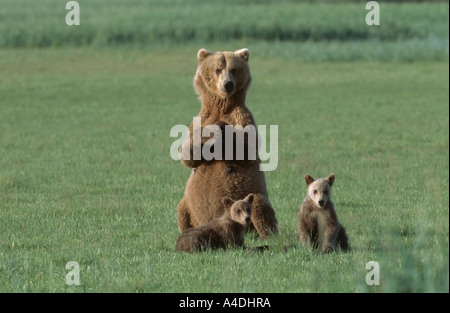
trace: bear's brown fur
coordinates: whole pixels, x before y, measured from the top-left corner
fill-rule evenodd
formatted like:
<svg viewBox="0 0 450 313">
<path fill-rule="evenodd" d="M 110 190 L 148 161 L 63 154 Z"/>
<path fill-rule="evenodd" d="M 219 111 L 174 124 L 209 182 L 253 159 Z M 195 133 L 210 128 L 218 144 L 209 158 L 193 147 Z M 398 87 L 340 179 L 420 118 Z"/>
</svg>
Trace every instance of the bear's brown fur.
<svg viewBox="0 0 450 313">
<path fill-rule="evenodd" d="M 346 251 L 349 247 L 345 228 L 339 222 L 331 197 L 331 187 L 333 184 L 335 177 L 332 173 L 327 178 L 315 180 L 310 175 L 305 175 L 305 181 L 308 187 L 307 195 L 301 205 L 300 211 L 298 215 L 298 225 L 300 236 L 303 246 L 308 247 L 312 247 L 326 253 L 336 251 L 338 247 Z"/>
<path fill-rule="evenodd" d="M 225 212 L 220 218 L 214 219 L 208 223 L 194 228 L 190 228 L 182 232 L 177 241 L 176 246 L 176 250 L 189 252 L 200 251 L 207 249 L 221 249 L 225 250 L 229 247 L 243 247 L 244 243 L 244 233 L 247 226 L 250 222 L 252 204 L 254 197 L 252 193 L 243 200 L 235 201 L 228 197 L 223 197 L 223 203 L 226 208 Z"/>
<path fill-rule="evenodd" d="M 190 140 L 186 139 L 180 150 L 181 160 L 186 167 L 193 169 L 187 183 L 184 195 L 177 208 L 178 231 L 182 232 L 186 229 L 204 224 L 222 215 L 225 208 L 222 202 L 224 196 L 236 199 L 241 199 L 250 193 L 254 193 L 254 202 L 249 230 L 256 230 L 261 237 L 266 237 L 271 233 L 277 232 L 277 222 L 274 211 L 269 200 L 265 179 L 264 172 L 260 171 L 260 160 L 258 156 L 253 160 L 224 160 L 196 160 L 192 157 L 193 149 L 193 123 L 189 126 Z M 253 116 L 245 104 L 246 92 L 252 80 L 248 64 L 249 54 L 247 48 L 233 52 L 210 52 L 201 48 L 197 54 L 198 66 L 194 80 L 194 87 L 201 101 L 201 109 L 198 115 L 201 119 L 202 128 L 208 125 L 218 125 L 223 133 L 225 125 L 239 126 L 256 125 Z M 183 158 L 182 150 L 187 148 L 191 149 L 189 158 Z M 202 137 L 201 146 L 211 138 Z"/>
</svg>

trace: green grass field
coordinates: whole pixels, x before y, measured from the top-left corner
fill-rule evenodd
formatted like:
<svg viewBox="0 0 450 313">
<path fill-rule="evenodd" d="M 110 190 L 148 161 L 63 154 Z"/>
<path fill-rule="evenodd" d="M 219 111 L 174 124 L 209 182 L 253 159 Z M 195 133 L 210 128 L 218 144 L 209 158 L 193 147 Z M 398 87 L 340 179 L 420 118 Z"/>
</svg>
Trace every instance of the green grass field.
<svg viewBox="0 0 450 313">
<path fill-rule="evenodd" d="M 56 0 L 20 0 L 3 0 L 0 12 L 0 47 L 76 47 L 85 46 L 117 48 L 123 46 L 143 48 L 179 45 L 187 45 L 195 47 L 214 44 L 232 49 L 232 43 L 239 42 L 252 45 L 257 53 L 271 57 L 276 56 L 303 61 L 323 61 L 334 60 L 347 61 L 364 60 L 413 61 L 448 60 L 449 44 L 448 34 L 449 2 L 400 4 L 383 1 L 381 7 L 381 26 L 369 28 L 365 23 L 365 17 L 368 12 L 365 8 L 366 1 L 351 3 L 344 1 L 263 0 L 257 1 L 233 0 L 229 1 L 213 0 L 206 1 L 198 0 L 129 0 L 125 2 L 120 0 L 80 0 L 80 27 L 70 27 L 65 24 L 65 17 L 68 12 L 65 8 L 66 1 Z"/>
<path fill-rule="evenodd" d="M 96 40 L 79 46 L 62 41 L 42 46 L 33 40 L 42 35 L 52 19 L 17 37 L 28 44 L 13 45 L 1 35 L 16 28 L 0 19 L 0 193 L 0 292 L 449 292 L 449 118 L 448 3 L 393 5 L 397 10 L 421 17 L 405 29 L 418 29 L 443 8 L 447 9 L 445 26 L 439 16 L 423 36 L 392 34 L 389 40 L 370 35 L 361 41 L 300 39 L 290 40 L 238 37 L 206 39 L 200 36 L 188 42 L 139 44 L 137 39 L 124 45 L 104 42 L 105 36 L 93 31 Z M 177 236 L 176 207 L 182 196 L 190 170 L 170 158 L 170 147 L 176 138 L 169 138 L 170 129 L 177 124 L 189 125 L 201 107 L 191 84 L 196 67 L 196 52 L 201 46 L 212 50 L 249 48 L 253 83 L 247 98 L 247 104 L 259 125 L 279 125 L 279 161 L 277 170 L 265 173 L 270 197 L 277 215 L 280 232 L 265 241 L 248 235 L 245 243 L 250 246 L 269 244 L 270 251 L 260 253 L 238 250 L 221 251 L 190 255 L 174 251 Z M 321 178 L 332 172 L 336 175 L 333 198 L 341 222 L 347 229 L 352 249 L 349 253 L 322 255 L 299 247 L 284 251 L 283 246 L 297 244 L 297 212 L 305 194 L 304 173 Z M 68 286 L 65 281 L 68 261 L 77 261 L 81 267 L 80 286 Z M 380 286 L 366 286 L 366 263 L 370 261 L 380 262 Z M 317 13 L 330 11 L 326 4 L 300 4 Z M 185 10 L 164 9 L 161 3 L 159 14 L 195 14 Z M 14 12 L 12 1 L 7 0 L 5 6 Z M 286 10 L 290 1 L 285 1 L 278 10 Z M 137 14 L 146 8 L 129 7 Z M 199 10 L 213 10 L 212 6 L 199 6 Z M 55 39 L 63 31 L 55 27 Z M 298 57 L 299 52 L 310 54 L 307 58 Z M 356 11 L 355 4 L 345 4 Z"/>
</svg>

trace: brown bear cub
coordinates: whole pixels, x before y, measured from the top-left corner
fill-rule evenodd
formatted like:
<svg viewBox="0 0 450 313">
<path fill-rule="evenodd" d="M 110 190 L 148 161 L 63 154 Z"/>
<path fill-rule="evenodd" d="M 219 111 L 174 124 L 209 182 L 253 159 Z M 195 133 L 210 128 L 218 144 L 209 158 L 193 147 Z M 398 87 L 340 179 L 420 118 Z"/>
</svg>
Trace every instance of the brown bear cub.
<svg viewBox="0 0 450 313">
<path fill-rule="evenodd" d="M 336 177 L 332 174 L 324 179 L 315 179 L 308 175 L 305 175 L 305 181 L 307 185 L 307 195 L 301 205 L 300 211 L 298 215 L 298 227 L 302 244 L 306 247 L 312 247 L 322 252 L 329 253 L 339 249 L 346 250 L 349 248 L 347 235 L 344 227 L 339 222 L 331 197 L 331 188 Z"/>
<path fill-rule="evenodd" d="M 254 194 L 249 194 L 245 199 L 236 201 L 228 197 L 223 197 L 223 203 L 226 209 L 224 213 L 221 217 L 214 219 L 208 223 L 194 228 L 190 228 L 182 232 L 177 241 L 176 246 L 176 250 L 189 252 L 205 250 L 209 248 L 214 250 L 219 249 L 225 250 L 229 247 L 243 247 L 244 243 L 244 234 L 250 222 L 252 203 L 254 199 Z"/>
</svg>

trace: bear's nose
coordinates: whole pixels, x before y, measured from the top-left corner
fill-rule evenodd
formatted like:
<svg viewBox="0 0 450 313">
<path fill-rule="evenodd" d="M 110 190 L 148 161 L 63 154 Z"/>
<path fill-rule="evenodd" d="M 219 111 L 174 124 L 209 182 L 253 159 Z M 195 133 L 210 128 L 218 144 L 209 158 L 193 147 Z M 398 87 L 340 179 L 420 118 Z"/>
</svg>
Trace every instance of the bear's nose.
<svg viewBox="0 0 450 313">
<path fill-rule="evenodd" d="M 232 81 L 228 81 L 224 84 L 224 88 L 227 93 L 231 93 L 233 91 L 234 87 L 234 83 Z"/>
<path fill-rule="evenodd" d="M 248 225 L 250 221 L 250 217 L 249 216 L 245 218 L 246 225 L 247 223 Z"/>
<path fill-rule="evenodd" d="M 323 207 L 323 206 L 325 202 L 324 200 L 321 200 L 318 202 L 321 207 Z"/>
</svg>

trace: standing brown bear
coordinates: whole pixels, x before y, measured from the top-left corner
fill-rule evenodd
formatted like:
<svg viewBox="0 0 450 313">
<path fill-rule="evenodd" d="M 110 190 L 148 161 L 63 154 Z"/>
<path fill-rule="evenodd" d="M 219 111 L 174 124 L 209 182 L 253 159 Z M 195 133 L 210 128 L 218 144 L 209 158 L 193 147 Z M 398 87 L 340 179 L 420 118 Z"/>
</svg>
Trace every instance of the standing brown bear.
<svg viewBox="0 0 450 313">
<path fill-rule="evenodd" d="M 192 156 L 197 145 L 203 146 L 211 137 L 201 137 L 201 143 L 195 143 L 193 133 L 193 122 L 189 128 L 189 135 L 183 143 L 180 152 L 181 161 L 187 167 L 192 169 L 185 191 L 184 196 L 178 205 L 177 214 L 178 227 L 180 232 L 206 223 L 222 215 L 225 209 L 222 199 L 226 197 L 241 199 L 251 193 L 255 194 L 249 230 L 256 230 L 262 239 L 277 231 L 277 222 L 273 208 L 269 200 L 265 179 L 264 172 L 260 170 L 260 160 L 258 155 L 252 160 L 248 153 L 244 159 L 239 159 L 235 157 L 231 160 L 227 158 L 206 160 L 203 155 L 199 158 Z M 197 54 L 198 66 L 194 79 L 194 87 L 201 101 L 201 109 L 197 117 L 201 117 L 201 130 L 210 125 L 216 125 L 222 133 L 222 144 L 225 144 L 225 127 L 229 125 L 234 126 L 239 125 L 244 128 L 249 125 L 256 125 L 252 114 L 245 104 L 246 94 L 252 80 L 248 64 L 249 56 L 249 49 L 243 49 L 233 52 L 210 52 L 204 49 L 200 49 Z M 189 149 L 189 153 L 182 153 Z M 249 148 L 245 146 L 244 152 Z"/>
<path fill-rule="evenodd" d="M 207 248 L 214 249 L 221 249 L 225 250 L 229 247 L 244 247 L 244 233 L 250 221 L 251 212 L 254 195 L 250 194 L 245 199 L 236 201 L 228 197 L 223 197 L 223 203 L 226 208 L 224 214 L 220 217 L 200 226 L 188 229 L 182 232 L 177 241 L 176 250 L 189 252 L 206 250 Z"/>
<path fill-rule="evenodd" d="M 339 222 L 331 197 L 331 188 L 335 179 L 335 175 L 331 174 L 327 178 L 316 180 L 309 175 L 305 175 L 305 181 L 307 185 L 307 195 L 301 205 L 300 211 L 298 215 L 298 224 L 300 236 L 303 246 L 308 247 L 312 247 L 326 253 L 334 251 L 340 248 L 346 251 L 349 247 L 345 228 Z"/>
</svg>

